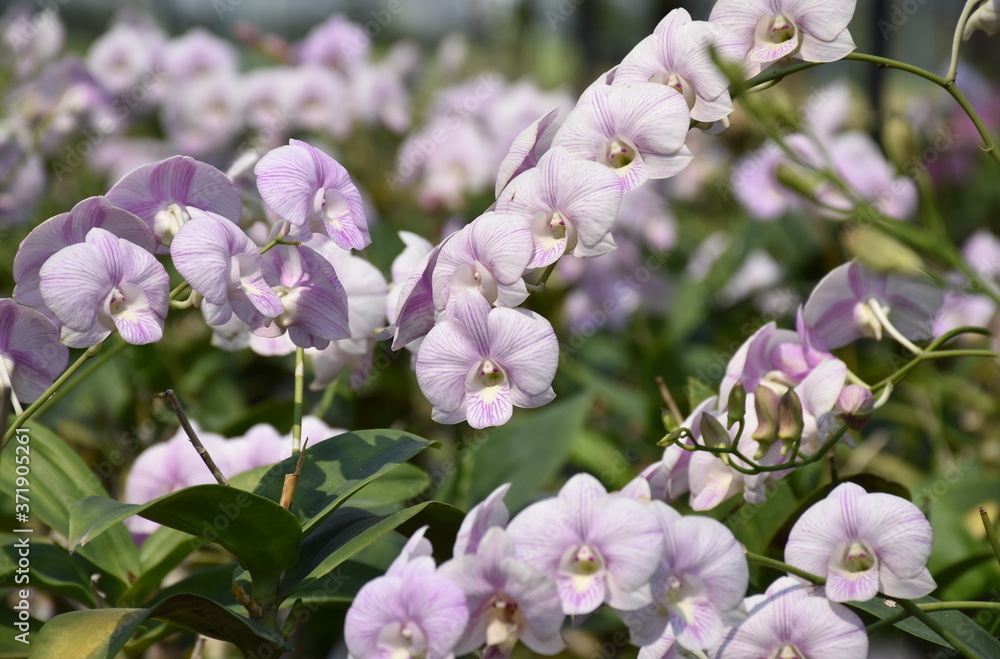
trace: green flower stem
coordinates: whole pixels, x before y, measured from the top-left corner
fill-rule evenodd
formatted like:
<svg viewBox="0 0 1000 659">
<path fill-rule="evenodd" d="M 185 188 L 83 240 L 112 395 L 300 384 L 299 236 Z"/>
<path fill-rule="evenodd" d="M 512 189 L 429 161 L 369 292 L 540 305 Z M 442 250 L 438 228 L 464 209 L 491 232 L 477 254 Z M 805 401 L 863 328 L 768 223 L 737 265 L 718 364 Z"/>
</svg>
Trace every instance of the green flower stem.
<svg viewBox="0 0 1000 659">
<path fill-rule="evenodd" d="M 319 418 L 323 418 L 328 412 L 336 398 L 337 389 L 339 378 L 325 388 L 320 401 L 313 409 L 311 414 Z"/>
<path fill-rule="evenodd" d="M 930 616 L 914 602 L 907 600 L 898 600 L 899 605 L 908 613 L 922 622 L 929 628 L 945 640 L 966 657 L 970 659 L 981 659 L 979 655 L 969 647 L 955 635 L 941 626 Z"/>
<path fill-rule="evenodd" d="M 185 280 L 176 287 L 170 292 L 168 300 L 172 301 L 176 300 L 178 296 L 186 290 L 190 286 Z"/>
<path fill-rule="evenodd" d="M 46 391 L 18 416 L 4 434 L 0 448 L 1 452 L 18 428 L 31 418 L 46 401 L 55 392 L 86 363 L 100 352 L 103 345 L 103 342 L 90 347 L 45 390 Z"/>
<path fill-rule="evenodd" d="M 849 53 L 843 60 L 865 62 L 881 67 L 903 71 L 925 79 L 946 90 L 966 113 L 977 129 L 983 142 L 982 150 L 990 155 L 1000 165 L 1000 153 L 984 123 L 963 93 L 956 86 L 953 78 L 944 78 L 919 67 L 888 58 L 861 53 Z M 744 91 L 774 81 L 778 81 L 789 75 L 817 66 L 820 63 L 807 63 L 803 62 L 778 71 L 756 77 L 738 86 L 734 85 L 734 90 L 730 93 L 734 98 Z"/>
<path fill-rule="evenodd" d="M 949 82 L 954 82 L 956 78 L 958 65 L 959 53 L 964 31 L 968 20 L 971 14 L 977 5 L 981 4 L 983 0 L 968 0 L 965 5 L 961 14 L 954 33 L 949 68 L 945 79 Z"/>
<path fill-rule="evenodd" d="M 294 386 L 293 421 L 292 430 L 292 450 L 293 454 L 298 454 L 301 448 L 301 437 L 303 410 L 304 388 L 304 349 L 301 347 L 296 347 L 295 355 Z"/>
<path fill-rule="evenodd" d="M 726 460 L 726 464 L 737 472 L 748 475 L 754 475 L 766 472 L 781 471 L 802 467 L 820 461 L 833 448 L 846 432 L 848 426 L 842 425 L 840 429 L 823 444 L 816 453 L 809 457 L 795 462 L 798 452 L 798 448 L 793 453 L 790 462 L 773 465 L 760 465 L 743 455 L 735 446 L 726 448 L 710 447 L 696 443 L 692 446 L 687 446 L 679 442 L 677 444 L 681 449 L 689 451 L 703 451 L 715 454 L 732 455 L 750 466 L 747 467 L 742 466 L 731 460 Z"/>
<path fill-rule="evenodd" d="M 1000 603 L 996 602 L 961 601 L 953 602 L 939 602 L 915 603 L 920 610 L 927 612 L 951 610 L 993 610 L 1000 611 Z M 870 636 L 886 628 L 894 625 L 908 618 L 913 614 L 905 610 L 894 616 L 876 621 L 867 627 L 867 631 Z"/>
<path fill-rule="evenodd" d="M 913 359 L 894 373 L 872 387 L 873 391 L 882 388 L 891 383 L 894 384 L 900 381 L 914 368 L 923 361 L 934 359 L 939 359 L 968 356 L 979 357 L 1000 358 L 1000 353 L 988 350 L 966 349 L 958 350 L 933 351 L 927 350 Z"/>
<path fill-rule="evenodd" d="M 987 538 L 999 563 L 1000 563 L 1000 544 L 995 527 L 989 516 L 988 512 L 983 506 L 979 510 Z M 1000 609 L 1000 603 L 996 606 Z"/>
<path fill-rule="evenodd" d="M 784 572 L 798 576 L 817 585 L 825 585 L 826 579 L 795 567 L 781 561 L 765 556 L 747 551 L 745 554 L 748 561 Z"/>
</svg>

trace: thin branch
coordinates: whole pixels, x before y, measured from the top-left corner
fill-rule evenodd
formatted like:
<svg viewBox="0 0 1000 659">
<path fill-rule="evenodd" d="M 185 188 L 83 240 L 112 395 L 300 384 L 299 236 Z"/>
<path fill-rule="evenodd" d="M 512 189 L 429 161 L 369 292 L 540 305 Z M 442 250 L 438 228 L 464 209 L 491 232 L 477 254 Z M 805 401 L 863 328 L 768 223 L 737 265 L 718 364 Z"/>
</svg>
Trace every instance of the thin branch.
<svg viewBox="0 0 1000 659">
<path fill-rule="evenodd" d="M 657 384 L 661 397 L 679 425 L 683 423 L 684 419 L 676 402 L 666 385 L 663 376 L 656 376 L 655 380 Z"/>
<path fill-rule="evenodd" d="M 198 437 L 195 431 L 183 410 L 181 405 L 176 395 L 172 389 L 167 389 L 166 391 L 152 395 L 155 398 L 168 399 L 181 425 L 195 449 L 215 478 L 218 483 L 225 486 L 229 486 L 230 484 L 222 472 L 214 461 L 206 448 Z"/>
</svg>

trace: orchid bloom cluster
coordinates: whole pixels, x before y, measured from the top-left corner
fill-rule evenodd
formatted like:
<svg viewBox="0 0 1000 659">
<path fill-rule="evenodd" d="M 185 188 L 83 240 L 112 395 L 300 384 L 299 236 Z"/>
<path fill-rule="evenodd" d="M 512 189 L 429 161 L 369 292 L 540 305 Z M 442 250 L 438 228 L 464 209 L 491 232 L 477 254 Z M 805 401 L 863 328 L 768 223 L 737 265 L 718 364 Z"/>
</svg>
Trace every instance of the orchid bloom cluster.
<svg viewBox="0 0 1000 659">
<path fill-rule="evenodd" d="M 828 579 L 824 590 L 784 576 L 762 594 L 744 599 L 750 574 L 743 549 L 727 527 L 715 520 L 697 515 L 683 516 L 652 495 L 648 481 L 640 476 L 619 492 L 609 493 L 592 475 L 580 474 L 569 479 L 555 497 L 533 503 L 512 518 L 503 500 L 511 485 L 503 485 L 465 516 L 449 560 L 436 567 L 423 529 L 414 534 L 385 574 L 362 587 L 347 614 L 345 636 L 350 654 L 357 659 L 386 656 L 442 659 L 482 649 L 482 657 L 509 657 L 519 640 L 536 654 L 555 655 L 565 647 L 560 632 L 568 615 L 575 625 L 606 604 L 622 619 L 642 657 L 835 657 L 866 658 L 869 640 L 860 619 L 840 602 L 869 600 L 879 592 L 899 597 L 919 597 L 936 587 L 925 568 L 932 542 L 929 522 L 911 502 L 888 494 L 868 493 L 850 482 L 840 485 L 803 514 L 792 530 L 787 552 L 790 564 Z"/>
<path fill-rule="evenodd" d="M 12 6 L 0 19 L 0 59 L 13 65 L 14 80 L 4 102 L 13 110 L 0 124 L 0 142 L 5 154 L 0 169 L 5 190 L 0 199 L 0 225 L 27 222 L 45 188 L 47 176 L 42 159 L 50 159 L 58 182 L 86 161 L 89 166 L 115 181 L 137 167 L 179 153 L 214 162 L 226 160 L 235 148 L 274 149 L 298 131 L 314 131 L 342 141 L 361 123 L 383 126 L 398 135 L 410 127 L 411 76 L 421 62 L 418 50 L 402 41 L 381 58 L 373 57 L 370 37 L 362 27 L 337 14 L 313 28 L 299 43 L 288 43 L 279 36 L 245 29 L 235 35 L 249 46 L 265 52 L 278 64 L 241 72 L 241 53 L 234 44 L 198 26 L 172 39 L 150 20 L 125 11 L 82 57 L 64 49 L 65 29 L 56 11 L 33 16 L 21 6 Z M 128 137 L 127 129 L 148 120 L 158 121 L 165 139 Z"/>
<path fill-rule="evenodd" d="M 876 405 L 872 390 L 848 381 L 848 367 L 830 352 L 864 338 L 879 340 L 890 336 L 905 346 L 918 350 L 912 342 L 933 338 L 935 319 L 943 301 L 943 292 L 924 277 L 875 273 L 853 260 L 831 271 L 816 287 L 798 314 L 796 331 L 778 329 L 774 321 L 763 326 L 741 345 L 729 362 L 718 393 L 700 404 L 680 425 L 689 430 L 672 433 L 662 461 L 646 470 L 655 494 L 671 502 L 688 491 L 693 510 L 707 510 L 740 493 L 749 504 L 765 501 L 767 481 L 786 476 L 790 469 L 753 470 L 754 465 L 774 467 L 816 454 L 824 445 L 840 436 L 845 428 L 861 429 Z M 697 446 L 734 449 L 743 457 L 717 455 L 693 449 Z"/>
</svg>

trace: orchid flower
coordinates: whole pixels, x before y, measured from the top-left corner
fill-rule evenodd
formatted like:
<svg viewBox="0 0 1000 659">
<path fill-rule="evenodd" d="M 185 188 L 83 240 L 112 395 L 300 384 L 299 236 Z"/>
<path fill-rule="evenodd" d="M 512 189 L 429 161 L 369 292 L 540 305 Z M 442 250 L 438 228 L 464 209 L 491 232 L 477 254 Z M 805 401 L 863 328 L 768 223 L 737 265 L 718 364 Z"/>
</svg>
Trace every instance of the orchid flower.
<svg viewBox="0 0 1000 659">
<path fill-rule="evenodd" d="M 785 560 L 790 565 L 826 578 L 825 594 L 833 602 L 868 601 L 880 591 L 889 596 L 911 599 L 927 595 L 935 589 L 936 585 L 926 566 L 933 544 L 933 535 L 930 524 L 922 512 L 912 503 L 900 497 L 883 493 L 869 493 L 854 483 L 841 483 L 823 500 L 818 502 L 805 511 L 792 528 L 785 549 Z"/>
<path fill-rule="evenodd" d="M 61 343 L 58 329 L 42 313 L 21 305 L 10 299 L 0 299 L 0 370 L 0 388 L 9 388 L 21 402 L 34 402 L 50 386 L 67 366 L 69 353 L 67 347 Z M 0 414 L 7 414 L 7 410 L 0 410 Z"/>
<path fill-rule="evenodd" d="M 746 55 L 744 67 L 748 76 L 755 75 L 772 63 L 787 58 L 794 58 L 810 62 L 827 62 L 841 59 L 856 48 L 847 27 L 854 15 L 856 0 L 717 0 L 709 21 L 729 27 L 743 42 Z"/>
<path fill-rule="evenodd" d="M 943 292 L 924 278 L 893 273 L 883 274 L 871 272 L 855 260 L 833 270 L 824 277 L 812 292 L 803 310 L 803 318 L 813 335 L 830 349 L 839 348 L 863 337 L 881 339 L 884 331 L 912 350 L 911 340 L 929 339 L 933 336 L 932 319 L 943 302 Z"/>
<path fill-rule="evenodd" d="M 619 614 L 630 630 L 633 644 L 641 646 L 662 645 L 664 641 L 677 643 L 690 650 L 701 650 L 713 647 L 722 639 L 725 624 L 723 616 L 741 605 L 748 585 L 749 575 L 748 565 L 741 546 L 730 530 L 716 520 L 697 516 L 684 517 L 662 502 L 656 501 L 651 505 L 659 520 L 665 540 L 665 551 L 652 581 L 654 603 L 638 610 Z"/>
<path fill-rule="evenodd" d="M 689 127 L 689 113 L 686 101 L 672 89 L 655 83 L 638 83 L 624 86 L 592 85 L 582 96 L 553 139 L 552 146 L 564 147 L 576 158 L 594 160 L 608 167 L 622 179 L 623 190 L 627 192 L 642 185 L 646 180 L 667 178 L 680 172 L 693 157 L 683 144 Z"/>
<path fill-rule="evenodd" d="M 467 419 L 471 426 L 477 428 L 502 425 L 511 418 L 514 406 L 528 408 L 540 407 L 555 397 L 550 385 L 554 377 L 558 360 L 558 343 L 550 323 L 538 314 L 522 309 L 492 308 L 485 298 L 475 293 L 467 292 L 456 298 L 449 319 L 438 322 L 423 340 L 416 358 L 416 374 L 421 390 L 434 407 L 432 418 L 440 423 L 455 423 Z"/>
<path fill-rule="evenodd" d="M 493 658 L 508 657 L 519 640 L 536 653 L 544 655 L 558 654 L 565 646 L 559 633 L 565 617 L 556 585 L 552 579 L 520 559 L 514 544 L 500 527 L 492 527 L 485 533 L 474 552 L 458 555 L 440 567 L 438 573 L 457 583 L 465 592 L 469 614 L 468 628 L 456 648 L 456 654 L 467 654 L 486 644 L 482 656 Z"/>
<path fill-rule="evenodd" d="M 625 84 L 657 82 L 677 91 L 683 96 L 691 112 L 691 118 L 697 121 L 710 122 L 721 120 L 734 111 L 729 94 L 729 79 L 712 60 L 712 50 L 724 61 L 742 62 L 745 52 L 743 41 L 721 23 L 694 21 L 685 9 L 679 8 L 671 11 L 656 27 L 653 34 L 642 40 L 623 60 L 616 70 L 613 84 L 617 86 Z"/>
<path fill-rule="evenodd" d="M 85 199 L 76 204 L 69 212 L 56 215 L 37 226 L 20 244 L 13 265 L 13 274 L 16 284 L 13 296 L 19 303 L 46 312 L 39 288 L 41 266 L 53 255 L 63 248 L 73 244 L 82 243 L 91 229 L 99 227 L 151 253 L 155 252 L 156 240 L 148 226 L 138 217 L 129 212 L 114 206 L 104 197 L 97 196 Z"/>
<path fill-rule="evenodd" d="M 204 297 L 202 308 L 207 324 L 215 326 L 229 322 L 234 310 L 231 301 L 237 300 L 244 303 L 234 308 L 241 311 L 251 309 L 266 317 L 277 317 L 284 311 L 282 302 L 264 279 L 263 260 L 257 247 L 237 225 L 213 213 L 192 209 L 189 213 L 190 219 L 178 231 L 171 244 L 171 258 L 178 271 L 198 294 Z M 251 322 L 254 317 L 248 315 L 243 322 Z"/>
<path fill-rule="evenodd" d="M 584 615 L 593 612 L 604 602 L 620 610 L 636 610 L 651 602 L 650 580 L 657 568 L 664 549 L 663 533 L 657 516 L 648 505 L 622 495 L 608 494 L 598 480 L 587 474 L 578 474 L 567 481 L 557 496 L 531 505 L 518 514 L 507 527 L 507 533 L 514 542 L 518 557 L 556 581 L 564 612 L 569 615 Z"/>
<path fill-rule="evenodd" d="M 195 208 L 214 213 L 236 223 L 242 214 L 243 203 L 237 189 L 225 174 L 212 166 L 185 156 L 175 156 L 162 161 L 142 166 L 126 175 L 113 186 L 106 195 L 111 204 L 135 214 L 152 229 L 159 243 L 157 253 L 166 254 L 176 233 L 190 217 L 188 208 Z"/>
<path fill-rule="evenodd" d="M 497 200 L 497 212 L 518 217 L 531 227 L 534 248 L 528 268 L 538 268 L 550 265 L 567 252 L 579 257 L 599 256 L 615 248 L 610 233 L 611 227 L 617 217 L 622 198 L 622 186 L 618 177 L 607 168 L 591 161 L 573 159 L 566 150 L 557 147 L 544 154 L 536 166 L 513 179 Z"/>
<path fill-rule="evenodd" d="M 720 646 L 714 652 L 715 659 L 746 659 L 750 657 L 764 657 L 778 659 L 807 658 L 866 659 L 868 655 L 868 636 L 861 620 L 848 608 L 811 593 L 809 589 L 790 577 L 782 577 L 773 582 L 763 594 L 746 598 L 744 605 L 750 615 L 729 630 Z"/>
<path fill-rule="evenodd" d="M 462 229 L 442 245 L 433 274 L 433 296 L 435 309 L 441 311 L 451 304 L 452 300 L 466 291 L 476 291 L 491 304 L 504 307 L 515 307 L 528 297 L 526 285 L 522 277 L 532 257 L 534 246 L 531 227 L 517 218 L 503 213 L 487 212 Z"/>
<path fill-rule="evenodd" d="M 363 249 L 371 242 L 361 196 L 346 170 L 329 155 L 299 140 L 290 140 L 289 144 L 273 150 L 264 155 L 255 167 L 258 188 L 263 199 L 269 208 L 293 227 L 288 235 L 292 240 L 306 240 L 313 233 L 325 234 L 343 249 Z"/>
<path fill-rule="evenodd" d="M 157 342 L 162 338 L 164 321 L 168 311 L 169 279 L 164 267 L 146 250 L 99 227 L 90 230 L 84 242 L 68 246 L 47 259 L 40 271 L 40 292 L 45 304 L 63 325 L 63 342 L 70 347 L 88 347 L 98 343 L 117 330 L 126 342 L 139 345 Z"/>
<path fill-rule="evenodd" d="M 460 586 L 435 571 L 433 559 L 424 552 L 430 550 L 419 543 L 409 543 L 384 576 L 374 579 L 363 586 L 355 597 L 347 614 L 344 626 L 344 636 L 350 655 L 358 659 L 374 659 L 386 657 L 397 659 L 451 659 L 469 619 L 466 598 Z M 422 529 L 415 538 L 425 541 Z"/>
</svg>

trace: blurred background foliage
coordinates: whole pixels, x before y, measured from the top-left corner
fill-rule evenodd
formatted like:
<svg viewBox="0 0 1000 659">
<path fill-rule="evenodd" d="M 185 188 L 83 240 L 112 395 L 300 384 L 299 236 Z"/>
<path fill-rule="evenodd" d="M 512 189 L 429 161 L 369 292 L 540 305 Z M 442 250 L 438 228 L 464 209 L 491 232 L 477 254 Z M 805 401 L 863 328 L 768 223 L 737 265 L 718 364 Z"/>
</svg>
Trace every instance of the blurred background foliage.
<svg viewBox="0 0 1000 659">
<path fill-rule="evenodd" d="M 589 299 L 590 324 L 567 311 L 567 301 L 577 284 L 556 273 L 544 293 L 531 296 L 527 305 L 553 321 L 565 350 L 554 386 L 559 398 L 541 410 L 518 410 L 508 427 L 483 431 L 434 424 L 410 368 L 410 354 L 376 346 L 376 376 L 356 392 L 343 376 L 330 392 L 307 392 L 307 407 L 321 412 L 329 426 L 348 428 L 400 428 L 442 443 L 420 457 L 428 475 L 426 490 L 412 493 L 469 508 L 502 482 L 515 481 L 508 503 L 514 512 L 580 469 L 596 474 L 610 489 L 622 486 L 663 453 L 655 444 L 664 434 L 656 378 L 661 375 L 685 412 L 716 388 L 730 356 L 751 333 L 770 320 L 793 329 L 796 309 L 823 275 L 848 258 L 841 239 L 842 226 L 793 210 L 774 222 L 756 222 L 733 198 L 728 183 L 735 158 L 762 143 L 763 136 L 738 108 L 731 128 L 719 137 L 694 136 L 695 168 L 704 168 L 694 190 L 679 192 L 674 182 L 662 186 L 661 213 L 671 217 L 676 234 L 665 250 L 641 243 L 641 258 L 602 275 L 615 278 L 605 300 L 626 289 L 640 298 L 634 313 L 605 322 L 599 319 L 601 296 Z M 70 51 L 84 53 L 120 10 L 144 12 L 173 37 L 196 25 L 237 42 L 248 32 L 265 31 L 293 43 L 334 12 L 363 25 L 373 23 L 373 50 L 382 56 L 401 40 L 413 41 L 430 63 L 449 39 L 464 38 L 468 50 L 458 73 L 443 77 L 431 64 L 418 69 L 412 89 L 413 126 L 418 126 L 442 87 L 493 69 L 512 82 L 528 75 L 543 90 L 559 90 L 573 99 L 598 75 L 613 66 L 672 9 L 683 4 L 695 18 L 706 18 L 712 3 L 580 0 L 399 1 L 400 11 L 383 25 L 377 22 L 388 2 L 193 0 L 126 2 L 71 0 L 58 4 Z M 841 478 L 863 474 L 862 485 L 907 495 L 931 517 L 937 541 L 930 567 L 941 585 L 938 599 L 995 599 L 1000 596 L 1000 570 L 990 556 L 978 518 L 979 505 L 1000 518 L 1000 369 L 985 360 L 962 359 L 921 365 L 906 379 L 859 437 L 857 448 L 838 447 L 835 473 Z M 249 351 L 227 353 L 209 346 L 210 333 L 196 311 L 171 312 L 163 342 L 124 349 L 44 413 L 42 421 L 93 465 L 105 464 L 115 451 L 124 451 L 125 461 L 100 474 L 109 493 L 119 495 L 136 445 L 147 446 L 173 434 L 177 421 L 151 394 L 172 387 L 201 427 L 232 437 L 265 420 L 286 433 L 292 420 L 292 357 L 261 357 Z M 795 126 L 808 95 L 832 80 L 845 78 L 855 94 L 847 124 L 881 140 L 888 117 L 905 116 L 916 126 L 918 152 L 932 143 L 941 127 L 958 132 L 960 125 L 944 92 L 921 80 L 847 61 L 801 73 L 762 93 L 775 120 Z M 388 185 L 403 137 L 381 127 L 355 131 L 336 145 L 335 154 L 368 194 L 378 217 L 366 257 L 385 273 L 403 246 L 395 232 L 409 229 L 435 242 L 449 221 L 467 222 L 493 204 L 492 188 L 465 197 L 459 209 L 420 207 L 412 187 Z M 851 31 L 862 52 L 885 55 L 938 71 L 945 67 L 960 3 L 860 0 Z M 946 154 L 970 163 L 962 177 L 934 176 L 935 191 L 949 238 L 960 245 L 977 227 L 1000 232 L 1000 189 L 994 164 L 983 158 L 971 141 Z M 779 557 L 788 519 L 809 496 L 832 481 L 830 464 L 823 461 L 779 482 L 766 503 L 750 507 L 731 500 L 709 514 L 726 521 L 749 549 Z M 29 223 L 4 228 L 0 247 L 0 295 L 11 295 L 11 262 L 18 243 L 34 224 L 108 188 L 112 182 L 85 167 L 66 180 L 51 184 Z M 993 40 L 975 39 L 963 47 L 963 67 L 977 71 L 985 91 L 973 100 L 994 132 L 1000 125 L 1000 60 Z M 891 342 L 862 341 L 837 352 L 862 379 L 874 383 L 897 369 L 907 355 Z M 324 656 L 338 641 L 343 606 L 323 608 L 331 623 L 305 627 L 300 656 Z M 567 656 L 594 656 L 614 633 L 615 621 L 599 614 L 572 638 Z M 402 540 L 394 537 L 374 546 L 361 560 L 378 569 L 388 564 Z M 276 64 L 272 52 L 243 46 L 243 71 Z M 155 114 L 128 127 L 129 136 L 162 136 Z M 749 255 L 765 253 L 778 269 L 766 276 L 746 267 Z M 212 549 L 196 555 L 188 569 L 226 560 Z M 639 287 L 642 264 L 652 264 L 658 287 Z M 759 590 L 776 575 L 756 573 L 751 583 Z M 235 156 L 229 152 L 214 163 L 225 169 Z M 983 626 L 1000 633 L 1000 615 Z M 718 151 L 705 165 L 697 159 L 712 148 Z M 323 141 L 325 137 L 303 132 L 294 137 Z M 228 591 L 226 570 L 216 585 Z M 191 643 L 186 634 L 174 646 Z"/>
</svg>

